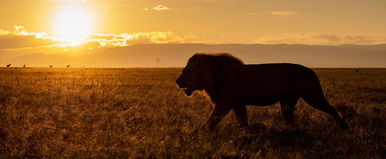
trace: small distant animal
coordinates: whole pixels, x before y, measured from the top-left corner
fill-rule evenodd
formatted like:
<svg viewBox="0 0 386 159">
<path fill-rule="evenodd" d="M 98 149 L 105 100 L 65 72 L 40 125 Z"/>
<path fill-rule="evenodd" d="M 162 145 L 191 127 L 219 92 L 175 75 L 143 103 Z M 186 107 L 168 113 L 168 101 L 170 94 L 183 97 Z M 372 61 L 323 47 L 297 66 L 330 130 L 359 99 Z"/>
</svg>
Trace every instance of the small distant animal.
<svg viewBox="0 0 386 159">
<path fill-rule="evenodd" d="M 234 111 L 239 124 L 242 129 L 247 129 L 248 123 L 246 105 L 265 106 L 274 104 L 280 101 L 282 115 L 288 125 L 292 122 L 296 103 L 301 98 L 311 106 L 332 116 L 339 125 L 341 129 L 348 129 L 348 125 L 333 106 L 329 104 L 324 95 L 318 78 L 313 70 L 302 65 L 286 63 L 261 64 L 247 65 L 237 58 L 229 54 L 195 54 L 188 60 L 187 65 L 183 68 L 182 73 L 176 80 L 178 87 L 184 89 L 186 95 L 189 96 L 196 90 L 203 90 L 207 93 L 214 105 L 214 108 L 203 129 L 213 130 L 230 110 Z"/>
<path fill-rule="evenodd" d="M 7 64 L 6 67 L 10 67 L 11 65 L 12 64 Z"/>
<path fill-rule="evenodd" d="M 68 65 L 66 67 L 68 68 L 72 65 Z"/>
<path fill-rule="evenodd" d="M 48 66 L 51 68 L 54 66 L 50 65 Z"/>
<path fill-rule="evenodd" d="M 357 68 L 355 72 L 359 72 L 359 68 L 358 70 Z"/>
</svg>

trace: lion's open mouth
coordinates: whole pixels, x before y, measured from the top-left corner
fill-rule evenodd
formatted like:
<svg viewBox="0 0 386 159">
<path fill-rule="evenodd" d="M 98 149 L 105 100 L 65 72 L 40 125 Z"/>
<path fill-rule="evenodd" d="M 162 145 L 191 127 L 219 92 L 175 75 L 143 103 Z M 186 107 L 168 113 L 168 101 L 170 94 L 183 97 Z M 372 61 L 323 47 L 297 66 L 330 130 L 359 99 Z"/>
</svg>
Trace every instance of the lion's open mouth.
<svg viewBox="0 0 386 159">
<path fill-rule="evenodd" d="M 184 88 L 185 93 L 188 97 L 189 96 L 191 95 L 194 90 L 195 92 L 195 89 L 191 88 L 187 87 L 189 88 Z"/>
</svg>

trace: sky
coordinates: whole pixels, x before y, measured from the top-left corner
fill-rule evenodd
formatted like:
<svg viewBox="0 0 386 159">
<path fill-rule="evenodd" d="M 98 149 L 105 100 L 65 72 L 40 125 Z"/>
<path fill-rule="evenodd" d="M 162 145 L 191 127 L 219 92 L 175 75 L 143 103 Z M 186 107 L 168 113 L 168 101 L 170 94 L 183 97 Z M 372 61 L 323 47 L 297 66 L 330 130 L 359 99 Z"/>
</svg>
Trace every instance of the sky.
<svg viewBox="0 0 386 159">
<path fill-rule="evenodd" d="M 341 46 L 346 44 L 363 45 L 373 45 L 386 44 L 386 0 L 380 0 L 245 0 L 0 0 L 0 60 L 1 64 L 11 63 L 16 57 L 34 53 L 40 53 L 79 54 L 105 48 L 132 46 L 136 44 L 188 44 L 192 43 L 209 44 L 291 44 Z"/>
<path fill-rule="evenodd" d="M 41 37 L 46 37 L 73 42 L 92 38 L 99 39 L 116 37 L 115 42 L 120 41 L 122 46 L 139 43 L 232 43 L 295 44 L 337 45 L 346 44 L 381 44 L 386 43 L 386 9 L 385 11 L 386 1 L 382 0 L 277 0 L 32 0 L 1 0 L 0 11 L 0 35 L 19 34 L 21 28 L 26 33 L 40 33 Z M 122 45 L 122 39 L 132 41 Z M 71 37 L 70 34 L 75 34 L 80 37 Z"/>
</svg>

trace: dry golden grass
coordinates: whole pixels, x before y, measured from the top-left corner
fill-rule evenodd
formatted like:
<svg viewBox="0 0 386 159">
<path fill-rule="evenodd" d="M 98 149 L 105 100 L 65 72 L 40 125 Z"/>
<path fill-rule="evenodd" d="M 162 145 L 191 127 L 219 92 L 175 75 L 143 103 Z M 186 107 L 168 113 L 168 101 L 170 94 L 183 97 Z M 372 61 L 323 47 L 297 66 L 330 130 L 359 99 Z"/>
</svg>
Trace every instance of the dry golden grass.
<svg viewBox="0 0 386 159">
<path fill-rule="evenodd" d="M 203 124 L 211 111 L 210 103 L 206 98 L 196 93 L 191 97 L 185 97 L 183 91 L 178 89 L 174 82 L 181 69 L 94 69 L 72 68 L 0 68 L 0 158 L 152 158 L 221 158 L 225 157 L 248 158 L 386 158 L 385 139 L 386 135 L 386 69 L 362 69 L 358 72 L 353 69 L 316 69 L 328 99 L 344 115 L 350 114 L 347 119 L 351 127 L 347 132 L 334 127 L 334 122 L 329 116 L 310 107 L 302 101 L 298 103 L 295 115 L 296 125 L 292 128 L 287 128 L 282 119 L 278 105 L 267 107 L 248 107 L 250 127 L 254 133 L 244 133 L 238 128 L 233 112 L 225 118 L 214 132 L 206 133 L 192 133 L 195 129 Z"/>
</svg>

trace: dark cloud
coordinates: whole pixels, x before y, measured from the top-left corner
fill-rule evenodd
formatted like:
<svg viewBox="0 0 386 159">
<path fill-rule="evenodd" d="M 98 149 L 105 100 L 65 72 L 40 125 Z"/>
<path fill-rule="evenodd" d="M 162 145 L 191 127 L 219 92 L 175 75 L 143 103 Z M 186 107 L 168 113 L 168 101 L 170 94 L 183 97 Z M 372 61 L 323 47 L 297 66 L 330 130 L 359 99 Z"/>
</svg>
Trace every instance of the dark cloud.
<svg viewBox="0 0 386 159">
<path fill-rule="evenodd" d="M 5 35 L 0 35 L 0 49 L 12 49 L 23 48 L 38 47 L 47 46 L 55 44 L 55 43 L 56 42 L 51 39 L 37 38 L 36 36 L 32 35 L 20 35 L 12 34 L 9 34 Z"/>
<path fill-rule="evenodd" d="M 319 35 L 318 37 L 322 39 L 324 39 L 328 41 L 333 42 L 341 41 L 343 39 L 336 35 Z"/>
<path fill-rule="evenodd" d="M 170 43 L 193 43 L 204 42 L 196 36 L 192 34 L 184 35 L 179 35 L 173 32 L 168 31 L 166 32 L 142 32 L 130 34 L 94 34 L 90 36 L 87 40 L 95 41 L 99 42 L 101 46 L 99 47 L 112 46 L 127 46 L 137 44 Z"/>
<path fill-rule="evenodd" d="M 307 34 L 292 34 L 280 35 L 276 35 L 261 37 L 256 40 L 257 43 L 270 44 L 299 44 L 320 45 L 335 45 L 352 44 L 365 45 L 382 44 L 386 43 L 386 38 L 385 36 L 363 35 L 354 35 L 324 34 L 311 33 Z"/>
</svg>

